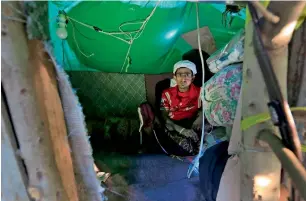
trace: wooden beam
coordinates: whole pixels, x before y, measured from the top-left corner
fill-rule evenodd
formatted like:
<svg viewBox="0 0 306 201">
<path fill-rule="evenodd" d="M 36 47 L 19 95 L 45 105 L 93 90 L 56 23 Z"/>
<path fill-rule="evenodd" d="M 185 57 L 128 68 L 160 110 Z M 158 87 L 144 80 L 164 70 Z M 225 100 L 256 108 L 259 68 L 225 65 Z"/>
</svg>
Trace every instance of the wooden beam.
<svg viewBox="0 0 306 201">
<path fill-rule="evenodd" d="M 45 132 L 50 135 L 51 140 L 56 164 L 65 190 L 70 201 L 79 201 L 78 197 L 76 184 L 68 140 L 67 131 L 61 101 L 59 95 L 55 69 L 48 54 L 45 52 L 43 43 L 38 40 L 31 40 L 28 42 L 30 58 L 31 70 L 33 77 L 35 91 L 38 102 L 37 106 L 40 112 L 40 115 L 45 125 Z"/>
<path fill-rule="evenodd" d="M 281 165 L 275 155 L 267 145 L 257 139 L 258 133 L 264 129 L 269 129 L 278 134 L 278 130 L 270 123 L 264 123 L 253 127 L 244 132 L 242 136 L 243 151 L 240 155 L 241 163 L 241 200 L 246 201 L 254 200 L 271 201 L 279 200 L 280 192 L 280 175 Z M 279 23 L 275 25 L 263 19 L 261 30 L 265 46 L 266 47 L 283 95 L 286 100 L 287 97 L 287 74 L 288 52 L 288 44 L 290 40 L 294 26 L 284 35 L 284 27 L 288 27 L 288 24 L 294 22 L 298 17 L 302 11 L 300 2 L 271 2 L 268 9 L 273 13 L 278 15 L 280 19 Z M 242 114 L 242 119 L 254 115 L 268 111 L 267 104 L 269 100 L 266 87 L 254 50 L 253 37 L 254 32 L 252 21 L 246 27 L 245 50 L 242 91 L 243 95 Z M 283 11 L 284 8 L 287 12 Z"/>
<path fill-rule="evenodd" d="M 80 201 L 99 201 L 103 200 L 103 189 L 100 184 L 98 180 L 95 172 L 93 167 L 94 165 L 94 161 L 92 155 L 92 150 L 88 138 L 83 113 L 81 108 L 77 97 L 72 88 L 67 75 L 62 69 L 56 67 L 57 73 L 57 77 L 63 106 L 65 114 L 66 123 L 69 133 L 69 142 L 72 152 L 71 152 L 73 160 L 75 177 L 76 178 L 79 198 Z M 55 65 L 56 65 L 54 58 L 52 58 Z M 50 57 L 53 55 L 49 53 Z"/>
<path fill-rule="evenodd" d="M 29 179 L 28 190 L 31 196 L 39 200 L 60 200 L 64 201 L 71 200 L 77 200 L 74 187 L 73 175 L 73 171 L 70 164 L 71 160 L 67 155 L 67 148 L 65 139 L 64 141 L 65 128 L 61 118 L 62 113 L 59 111 L 60 105 L 57 97 L 50 98 L 55 94 L 56 86 L 50 77 L 50 73 L 42 63 L 37 62 L 37 56 L 42 55 L 33 51 L 29 60 L 28 43 L 23 24 L 12 21 L 1 21 L 2 29 L 2 69 L 2 82 L 4 90 L 8 100 L 8 104 L 13 123 L 20 146 L 20 152 L 24 160 L 28 173 Z M 8 16 L 14 16 L 14 13 L 8 4 L 13 4 L 13 6 L 18 8 L 18 2 L 1 2 L 2 6 L 2 14 Z M 49 77 L 49 80 L 42 80 Z M 63 143 L 58 141 L 63 139 Z M 46 93 L 52 93 L 47 96 Z M 63 156 L 58 155 L 63 153 Z M 59 137 L 59 139 L 54 138 Z"/>
<path fill-rule="evenodd" d="M 2 188 L 1 199 L 6 201 L 7 200 L 17 200 L 30 201 L 30 198 L 28 196 L 27 189 L 26 185 L 27 179 L 20 157 L 18 157 L 18 150 L 17 145 L 11 123 L 4 100 L 3 98 L 4 94 L 2 94 L 1 105 L 1 165 L 2 171 L 1 178 Z"/>
</svg>

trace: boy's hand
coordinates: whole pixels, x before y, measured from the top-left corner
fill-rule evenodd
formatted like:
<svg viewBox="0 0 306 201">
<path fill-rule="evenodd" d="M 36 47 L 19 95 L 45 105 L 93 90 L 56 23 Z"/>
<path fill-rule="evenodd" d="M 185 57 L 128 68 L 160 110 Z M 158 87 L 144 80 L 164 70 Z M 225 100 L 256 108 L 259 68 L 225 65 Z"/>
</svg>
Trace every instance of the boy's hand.
<svg viewBox="0 0 306 201">
<path fill-rule="evenodd" d="M 202 118 L 199 118 L 195 120 L 192 126 L 192 129 L 196 131 L 200 131 L 202 128 Z"/>
<path fill-rule="evenodd" d="M 172 123 L 166 123 L 166 125 L 165 125 L 168 130 L 170 131 L 174 131 L 175 129 Z"/>
<path fill-rule="evenodd" d="M 196 133 L 191 129 L 185 129 L 179 134 L 186 136 L 184 137 L 188 137 L 194 140 L 194 141 L 198 141 L 199 139 L 197 133 Z"/>
</svg>

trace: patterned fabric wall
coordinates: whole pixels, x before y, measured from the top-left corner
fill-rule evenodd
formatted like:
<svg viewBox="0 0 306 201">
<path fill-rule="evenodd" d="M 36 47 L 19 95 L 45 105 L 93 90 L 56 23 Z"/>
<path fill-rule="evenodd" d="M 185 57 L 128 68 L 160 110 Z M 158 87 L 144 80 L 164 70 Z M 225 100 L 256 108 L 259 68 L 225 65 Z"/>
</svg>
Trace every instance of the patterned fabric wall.
<svg viewBox="0 0 306 201">
<path fill-rule="evenodd" d="M 137 108 L 139 104 L 146 100 L 146 93 L 144 75 L 142 74 L 121 74 L 109 73 L 95 72 L 76 71 L 72 72 L 68 72 L 73 88 L 77 90 L 77 94 L 83 107 L 87 119 L 97 119 L 115 117 L 138 118 L 137 112 Z"/>
</svg>

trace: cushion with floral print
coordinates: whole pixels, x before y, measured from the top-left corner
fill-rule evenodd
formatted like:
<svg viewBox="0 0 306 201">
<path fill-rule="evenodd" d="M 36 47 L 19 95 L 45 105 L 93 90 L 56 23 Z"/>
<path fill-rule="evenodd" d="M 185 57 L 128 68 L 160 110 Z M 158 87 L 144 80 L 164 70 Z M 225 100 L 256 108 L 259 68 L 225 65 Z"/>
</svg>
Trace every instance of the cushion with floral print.
<svg viewBox="0 0 306 201">
<path fill-rule="evenodd" d="M 202 88 L 201 94 L 201 98 L 202 98 L 205 116 L 209 123 L 214 126 L 229 126 L 233 124 L 236 110 L 240 93 L 241 86 L 242 82 L 242 63 L 227 66 L 218 72 L 208 81 L 204 85 L 204 95 Z"/>
</svg>

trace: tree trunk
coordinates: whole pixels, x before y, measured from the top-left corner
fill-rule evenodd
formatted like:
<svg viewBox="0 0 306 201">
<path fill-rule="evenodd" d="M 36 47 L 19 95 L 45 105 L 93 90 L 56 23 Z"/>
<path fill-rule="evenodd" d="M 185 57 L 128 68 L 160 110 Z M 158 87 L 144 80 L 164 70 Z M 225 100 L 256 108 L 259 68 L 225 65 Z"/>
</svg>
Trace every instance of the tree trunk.
<svg viewBox="0 0 306 201">
<path fill-rule="evenodd" d="M 273 152 L 263 143 L 257 140 L 258 133 L 264 129 L 269 129 L 278 134 L 278 129 L 274 128 L 271 123 L 264 123 L 250 128 L 242 134 L 243 151 L 240 155 L 241 163 L 241 200 L 246 201 L 253 200 L 272 201 L 279 200 L 280 190 L 280 175 L 281 165 Z M 280 22 L 276 24 L 272 24 L 264 19 L 261 28 L 261 32 L 265 47 L 267 49 L 273 68 L 275 74 L 277 78 L 283 95 L 285 100 L 287 99 L 287 75 L 288 53 L 288 44 L 291 38 L 295 22 L 299 16 L 306 2 L 271 2 L 268 8 L 272 13 L 277 14 L 280 18 Z M 242 119 L 254 115 L 268 111 L 267 104 L 269 100 L 264 80 L 254 51 L 253 36 L 254 33 L 252 21 L 246 27 L 245 51 L 243 81 L 242 92 L 243 97 L 242 110 Z"/>
</svg>

